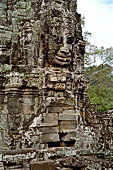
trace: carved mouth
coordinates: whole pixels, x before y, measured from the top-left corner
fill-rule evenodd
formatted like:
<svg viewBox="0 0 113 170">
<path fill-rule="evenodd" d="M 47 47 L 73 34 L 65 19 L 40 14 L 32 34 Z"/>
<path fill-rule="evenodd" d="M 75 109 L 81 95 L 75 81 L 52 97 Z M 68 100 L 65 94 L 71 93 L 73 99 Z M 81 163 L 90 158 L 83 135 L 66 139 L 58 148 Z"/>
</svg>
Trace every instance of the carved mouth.
<svg viewBox="0 0 113 170">
<path fill-rule="evenodd" d="M 72 57 L 70 52 L 66 54 L 62 52 L 59 51 L 57 54 L 56 56 L 55 54 L 55 57 L 53 61 L 53 64 L 57 64 L 62 66 L 69 65 L 71 63 Z"/>
</svg>

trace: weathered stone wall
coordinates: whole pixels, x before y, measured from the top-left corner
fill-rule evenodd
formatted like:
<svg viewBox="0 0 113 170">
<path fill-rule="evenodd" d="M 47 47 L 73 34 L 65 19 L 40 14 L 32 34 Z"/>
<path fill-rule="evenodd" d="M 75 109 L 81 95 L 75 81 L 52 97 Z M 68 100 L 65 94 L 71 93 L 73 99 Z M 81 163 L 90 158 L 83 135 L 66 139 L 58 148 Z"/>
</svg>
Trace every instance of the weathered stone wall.
<svg viewBox="0 0 113 170">
<path fill-rule="evenodd" d="M 46 170 L 46 169 L 51 170 L 76 170 L 74 169 L 81 170 L 93 170 L 91 169 L 98 170 L 103 170 L 101 169 L 107 170 L 111 170 L 113 169 L 113 165 L 112 160 L 104 159 L 96 155 L 87 155 L 89 154 L 82 156 L 76 155 L 75 150 L 74 148 L 66 147 L 64 148 L 54 148 L 47 150 L 38 150 L 28 149 L 9 151 L 5 151 L 1 153 L 0 154 L 0 169 L 3 170 Z"/>
<path fill-rule="evenodd" d="M 75 139 L 75 134 L 79 128 L 80 112 L 82 108 L 85 88 L 85 79 L 83 75 L 84 63 L 83 57 L 84 53 L 84 43 L 81 31 L 80 15 L 76 11 L 76 1 L 66 1 L 68 2 L 60 1 L 19 1 L 5 1 L 1 2 L 1 35 L 0 33 L 1 41 L 0 51 L 1 63 L 1 137 L 1 145 L 3 148 L 20 149 L 26 147 L 38 148 L 50 143 L 52 143 L 47 145 L 66 145 L 65 142 L 69 142 L 70 146 L 74 144 Z M 70 140 L 72 134 L 72 139 Z"/>
<path fill-rule="evenodd" d="M 16 169 L 23 170 L 35 170 L 35 166 L 32 162 L 54 160 L 55 166 L 51 163 L 50 168 L 57 169 L 69 168 L 73 169 L 77 168 L 86 170 L 91 169 L 110 169 L 112 165 L 110 161 L 104 164 L 101 162 L 105 159 L 112 159 L 112 112 L 104 115 L 101 113 L 97 114 L 94 109 L 90 104 L 86 94 L 87 84 L 87 80 L 84 76 L 84 64 L 85 42 L 83 41 L 81 25 L 81 17 L 77 12 L 77 4 L 76 0 L 18 0 L 2 0 L 0 3 L 0 151 L 0 170 L 5 169 L 10 170 Z M 70 157 L 69 160 L 68 165 L 59 160 L 57 165 L 57 160 Z M 80 158 L 74 159 L 76 155 L 80 155 Z M 102 161 L 96 158 L 100 156 Z M 35 163 L 38 168 L 40 164 Z M 48 167 L 48 164 L 41 165 Z M 75 162 L 80 159 L 80 162 Z M 90 158 L 86 156 L 87 154 Z"/>
</svg>

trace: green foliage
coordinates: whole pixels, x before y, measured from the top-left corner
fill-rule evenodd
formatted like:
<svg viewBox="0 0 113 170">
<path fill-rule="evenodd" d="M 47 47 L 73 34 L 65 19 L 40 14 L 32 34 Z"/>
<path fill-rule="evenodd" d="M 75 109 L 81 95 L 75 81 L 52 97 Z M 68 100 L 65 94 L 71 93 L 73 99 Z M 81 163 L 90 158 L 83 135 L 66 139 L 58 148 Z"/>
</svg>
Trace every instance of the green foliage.
<svg viewBox="0 0 113 170">
<path fill-rule="evenodd" d="M 86 75 L 89 79 L 89 85 L 88 94 L 90 98 L 91 104 L 96 104 L 97 106 L 97 111 L 106 111 L 113 108 L 113 71 L 113 67 L 106 64 L 105 65 L 95 66 L 91 66 L 87 68 L 86 67 L 85 73 Z"/>
<path fill-rule="evenodd" d="M 97 106 L 97 111 L 106 111 L 110 109 L 113 109 L 113 47 L 112 47 L 105 49 L 104 47 L 100 47 L 100 48 L 96 46 L 91 44 L 88 40 L 91 35 L 92 34 L 87 31 L 83 33 L 84 40 L 86 41 L 86 45 L 85 62 L 85 74 L 89 79 L 89 85 L 88 94 L 90 98 L 91 104 L 96 104 Z M 81 21 L 83 28 L 85 25 L 85 19 L 83 16 Z M 97 63 L 101 63 L 100 65 Z"/>
</svg>

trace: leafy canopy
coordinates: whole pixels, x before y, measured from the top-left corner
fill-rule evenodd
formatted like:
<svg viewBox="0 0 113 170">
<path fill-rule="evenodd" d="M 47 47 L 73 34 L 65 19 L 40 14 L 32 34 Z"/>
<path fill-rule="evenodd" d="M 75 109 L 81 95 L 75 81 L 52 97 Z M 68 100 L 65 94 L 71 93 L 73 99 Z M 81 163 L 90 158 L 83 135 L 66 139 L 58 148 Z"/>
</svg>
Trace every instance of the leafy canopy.
<svg viewBox="0 0 113 170">
<path fill-rule="evenodd" d="M 88 91 L 87 91 L 90 98 L 91 104 L 93 104 L 97 105 L 97 111 L 106 111 L 110 109 L 113 109 L 113 47 L 108 48 L 100 47 L 100 48 L 96 46 L 91 44 L 88 40 L 88 39 L 91 35 L 91 33 L 87 32 L 84 32 L 84 40 L 86 41 L 86 45 L 85 62 L 85 74 L 89 79 L 89 86 Z M 84 27 L 85 23 L 85 19 L 83 16 L 82 20 L 82 24 Z M 98 64 L 99 63 L 101 64 Z"/>
</svg>

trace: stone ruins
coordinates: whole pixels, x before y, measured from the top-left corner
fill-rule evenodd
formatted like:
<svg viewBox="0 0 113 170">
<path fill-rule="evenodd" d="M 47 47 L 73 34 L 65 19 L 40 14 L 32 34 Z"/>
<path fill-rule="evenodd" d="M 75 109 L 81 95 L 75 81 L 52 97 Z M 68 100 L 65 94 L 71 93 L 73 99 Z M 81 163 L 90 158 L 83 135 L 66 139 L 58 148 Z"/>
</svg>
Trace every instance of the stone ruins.
<svg viewBox="0 0 113 170">
<path fill-rule="evenodd" d="M 0 3 L 0 170 L 112 170 L 113 166 L 112 162 L 113 158 L 112 154 L 113 148 L 112 120 L 113 114 L 112 110 L 107 113 L 97 113 L 94 106 L 91 106 L 86 92 L 88 80 L 84 76 L 84 63 L 85 43 L 83 39 L 81 25 L 81 15 L 77 13 L 77 0 L 1 0 Z"/>
</svg>

